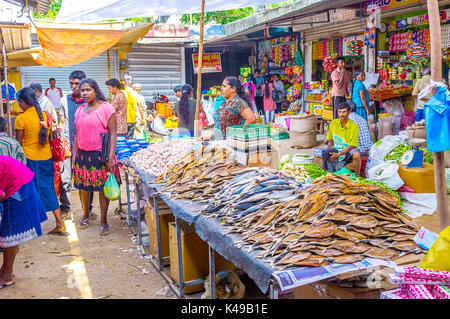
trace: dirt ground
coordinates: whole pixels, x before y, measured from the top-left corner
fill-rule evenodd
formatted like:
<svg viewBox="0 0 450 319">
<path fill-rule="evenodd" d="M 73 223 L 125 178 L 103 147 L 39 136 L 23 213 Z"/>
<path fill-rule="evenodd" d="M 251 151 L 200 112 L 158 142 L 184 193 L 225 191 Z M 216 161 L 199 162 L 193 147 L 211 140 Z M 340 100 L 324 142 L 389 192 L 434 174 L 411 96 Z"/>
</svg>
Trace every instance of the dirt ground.
<svg viewBox="0 0 450 319">
<path fill-rule="evenodd" d="M 99 211 L 98 196 L 94 200 L 94 212 L 98 214 L 97 220 L 91 221 L 87 229 L 80 229 L 76 227 L 82 216 L 82 211 L 77 192 L 72 192 L 72 207 L 71 216 L 66 219 L 66 229 L 71 234 L 67 237 L 46 235 L 53 228 L 55 223 L 53 215 L 49 212 L 47 221 L 42 223 L 43 235 L 20 246 L 14 269 L 16 285 L 0 290 L 0 298 L 4 299 L 13 298 L 40 298 L 51 299 L 68 298 L 72 299 L 87 298 L 120 298 L 124 299 L 161 298 L 176 298 L 173 296 L 161 296 L 156 293 L 167 286 L 145 257 L 142 257 L 137 245 L 132 240 L 133 234 L 126 221 L 121 219 L 114 211 L 118 206 L 118 201 L 112 202 L 108 213 L 108 219 L 112 232 L 104 237 L 99 235 Z"/>
</svg>

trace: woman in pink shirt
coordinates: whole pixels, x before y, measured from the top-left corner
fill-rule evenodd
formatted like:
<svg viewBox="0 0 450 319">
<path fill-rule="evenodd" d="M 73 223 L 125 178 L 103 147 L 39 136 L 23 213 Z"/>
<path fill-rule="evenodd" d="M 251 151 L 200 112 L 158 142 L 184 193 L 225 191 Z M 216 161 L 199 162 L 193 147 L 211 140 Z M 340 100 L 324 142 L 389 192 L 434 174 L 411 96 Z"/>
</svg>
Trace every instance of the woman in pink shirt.
<svg viewBox="0 0 450 319">
<path fill-rule="evenodd" d="M 3 263 L 0 270 L 0 289 L 14 285 L 13 265 L 17 254 L 19 245 L 42 235 L 41 223 L 47 219 L 44 208 L 33 182 L 34 173 L 27 166 L 11 157 L 0 155 L 0 210 L 1 214 L 0 231 L 0 247 L 3 248 Z"/>
<path fill-rule="evenodd" d="M 107 212 L 109 204 L 109 199 L 104 196 L 103 188 L 108 177 L 108 172 L 112 172 L 120 184 L 119 170 L 116 164 L 115 156 L 117 137 L 117 119 L 115 111 L 111 104 L 107 102 L 96 81 L 92 79 L 86 78 L 81 81 L 80 85 L 82 97 L 86 103 L 80 106 L 75 113 L 76 136 L 74 145 L 73 158 L 73 173 L 74 185 L 80 192 L 80 199 L 82 204 L 84 215 L 79 225 L 79 228 L 87 228 L 89 219 L 89 192 L 98 191 L 100 204 L 101 216 L 100 227 L 101 225 L 100 235 L 104 235 L 109 234 L 110 230 L 107 220 Z M 110 141 L 109 160 L 104 163 L 102 161 L 102 140 L 101 135 L 108 132 L 110 135 Z"/>
</svg>

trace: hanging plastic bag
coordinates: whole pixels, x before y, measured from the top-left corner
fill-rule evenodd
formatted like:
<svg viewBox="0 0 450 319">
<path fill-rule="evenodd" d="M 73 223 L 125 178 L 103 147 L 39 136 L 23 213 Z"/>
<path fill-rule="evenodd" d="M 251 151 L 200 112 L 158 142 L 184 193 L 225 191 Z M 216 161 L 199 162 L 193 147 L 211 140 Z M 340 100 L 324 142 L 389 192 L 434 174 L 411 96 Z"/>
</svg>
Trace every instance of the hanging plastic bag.
<svg viewBox="0 0 450 319">
<path fill-rule="evenodd" d="M 434 97 L 425 104 L 425 115 L 427 142 L 427 149 L 432 152 L 440 152 L 450 150 L 450 97 L 446 88 L 442 87 L 438 87 L 437 91 Z"/>
<path fill-rule="evenodd" d="M 382 182 L 386 183 L 392 190 L 396 190 L 405 184 L 399 175 L 398 172 L 399 165 L 393 161 L 389 161 L 376 166 L 368 170 L 368 179 Z"/>
<path fill-rule="evenodd" d="M 450 271 L 450 226 L 442 231 L 439 236 L 429 250 L 427 254 L 418 268 L 426 269 L 442 271 Z"/>
<path fill-rule="evenodd" d="M 114 174 L 110 173 L 108 173 L 108 177 L 106 182 L 104 186 L 104 193 L 107 198 L 111 200 L 116 200 L 120 198 L 121 196 L 120 187 L 115 178 Z"/>
<path fill-rule="evenodd" d="M 169 135 L 170 133 L 170 132 L 164 125 L 160 117 L 158 116 L 156 117 L 155 117 L 152 123 L 152 130 L 162 135 Z"/>
<path fill-rule="evenodd" d="M 387 135 L 377 142 L 371 146 L 370 150 L 369 151 L 369 157 L 372 159 L 376 159 L 382 161 L 383 161 L 385 156 L 395 148 L 403 142 L 403 138 L 399 136 Z"/>
</svg>

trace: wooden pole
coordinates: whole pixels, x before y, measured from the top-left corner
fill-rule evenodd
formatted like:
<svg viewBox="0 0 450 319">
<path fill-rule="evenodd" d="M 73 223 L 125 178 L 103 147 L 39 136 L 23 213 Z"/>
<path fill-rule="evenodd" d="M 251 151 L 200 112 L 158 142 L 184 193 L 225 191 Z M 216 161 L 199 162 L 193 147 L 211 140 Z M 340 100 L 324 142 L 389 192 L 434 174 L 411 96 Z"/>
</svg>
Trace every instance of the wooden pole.
<svg viewBox="0 0 450 319">
<path fill-rule="evenodd" d="M 10 111 L 10 102 L 9 97 L 8 78 L 7 68 L 6 57 L 6 50 L 5 46 L 4 39 L 1 28 L 0 29 L 0 33 L 2 52 L 2 62 L 4 69 L 5 91 L 5 95 L 7 110 L 7 114 L 8 132 L 10 137 L 13 137 L 12 132 L 11 118 Z M 3 109 L 3 99 L 0 99 L 2 107 Z M 1 88 L 0 86 L 0 90 L 1 92 Z M 3 110 L 2 108 L 2 112 L 3 114 Z"/>
<path fill-rule="evenodd" d="M 108 73 L 108 80 L 112 79 L 111 78 L 111 70 L 110 55 L 110 51 L 108 48 L 107 53 L 107 57 Z M 111 102 L 111 94 L 109 91 L 109 98 Z"/>
<path fill-rule="evenodd" d="M 430 31 L 431 49 L 431 77 L 433 81 L 438 82 L 442 81 L 442 64 L 441 41 L 440 20 L 440 16 L 438 0 L 427 0 Z M 435 188 L 437 201 L 437 211 L 439 215 L 440 227 L 441 231 L 450 225 L 450 216 L 447 201 L 446 187 L 445 166 L 444 152 L 436 152 L 438 153 L 433 153 L 434 163 Z"/>
<path fill-rule="evenodd" d="M 202 0 L 201 8 L 200 27 L 199 45 L 198 68 L 197 91 L 196 111 L 195 115 L 194 130 L 194 136 L 197 137 L 199 136 L 199 111 L 201 99 L 201 78 L 202 70 L 203 48 L 204 25 L 204 16 L 205 0 Z"/>
</svg>

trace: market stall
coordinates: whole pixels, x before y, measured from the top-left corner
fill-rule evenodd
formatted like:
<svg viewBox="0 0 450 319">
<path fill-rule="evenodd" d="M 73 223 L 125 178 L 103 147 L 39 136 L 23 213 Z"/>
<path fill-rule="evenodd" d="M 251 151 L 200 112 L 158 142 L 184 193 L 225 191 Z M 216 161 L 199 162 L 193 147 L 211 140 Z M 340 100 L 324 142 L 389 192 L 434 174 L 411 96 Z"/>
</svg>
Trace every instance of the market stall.
<svg viewBox="0 0 450 319">
<path fill-rule="evenodd" d="M 235 159 L 233 150 L 224 144 L 213 143 L 183 152 L 176 152 L 178 157 L 158 173 L 151 164 L 157 160 L 151 151 L 143 150 L 133 158 L 138 159 L 130 164 L 145 181 L 146 187 L 153 189 L 147 202 L 153 202 L 153 209 L 158 215 L 158 198 L 169 207 L 175 219 L 178 239 L 183 240 L 179 224 L 187 223 L 193 225 L 193 230 L 209 247 L 209 274 L 215 274 L 215 252 L 232 262 L 227 267 L 234 266 L 249 275 L 264 294 L 268 290 L 275 299 L 279 292 L 317 281 L 316 277 L 311 275 L 312 270 L 323 272 L 321 280 L 351 271 L 358 271 L 373 267 L 393 267 L 397 258 L 411 254 L 415 256 L 425 251 L 414 242 L 418 228 L 407 214 L 402 212 L 402 200 L 399 195 L 385 184 L 349 175 L 328 174 L 306 159 L 297 158 L 280 163 L 280 170 L 240 165 Z M 179 296 L 183 296 L 186 287 L 197 285 L 205 278 L 184 281 L 183 255 L 178 247 L 177 284 L 173 283 L 174 278 L 165 276 Z M 161 271 L 166 261 L 173 262 L 172 258 L 160 258 L 154 266 Z M 158 238 L 158 246 L 161 253 L 162 238 Z M 213 299 L 216 293 L 210 290 L 210 295 Z M 162 154 L 170 154 L 168 149 Z"/>
</svg>

